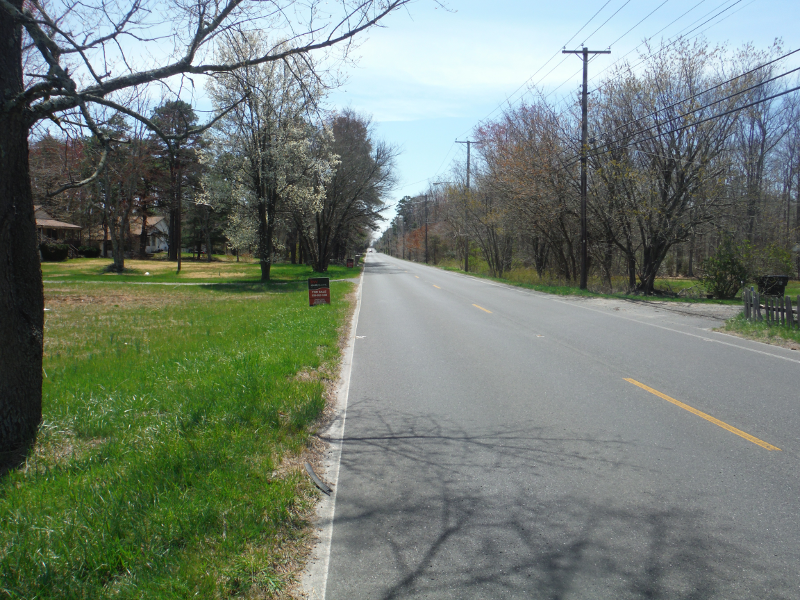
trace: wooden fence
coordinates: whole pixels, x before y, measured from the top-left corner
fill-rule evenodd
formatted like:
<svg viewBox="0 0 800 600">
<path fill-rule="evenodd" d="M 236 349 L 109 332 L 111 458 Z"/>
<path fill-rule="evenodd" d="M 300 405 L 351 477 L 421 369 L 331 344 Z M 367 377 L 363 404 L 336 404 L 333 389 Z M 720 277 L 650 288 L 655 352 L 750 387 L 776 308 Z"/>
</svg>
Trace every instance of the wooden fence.
<svg viewBox="0 0 800 600">
<path fill-rule="evenodd" d="M 798 309 L 800 309 L 800 294 L 797 298 L 797 303 L 793 309 L 791 297 L 762 296 L 752 288 L 743 292 L 744 314 L 748 320 L 761 321 L 777 325 L 787 325 L 792 328 L 800 328 Z"/>
</svg>

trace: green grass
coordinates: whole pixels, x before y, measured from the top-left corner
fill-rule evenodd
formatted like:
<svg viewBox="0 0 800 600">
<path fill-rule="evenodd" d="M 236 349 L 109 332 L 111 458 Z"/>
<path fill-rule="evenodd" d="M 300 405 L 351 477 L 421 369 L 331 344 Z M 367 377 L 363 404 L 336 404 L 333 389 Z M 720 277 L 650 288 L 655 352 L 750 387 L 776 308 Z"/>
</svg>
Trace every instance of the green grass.
<svg viewBox="0 0 800 600">
<path fill-rule="evenodd" d="M 42 263 L 42 272 L 45 280 L 80 281 L 84 282 L 103 281 L 169 283 L 259 282 L 261 275 L 259 262 L 251 260 L 236 262 L 225 256 L 215 256 L 215 261 L 211 262 L 183 259 L 181 273 L 176 272 L 177 263 L 161 259 L 142 260 L 125 259 L 126 271 L 122 274 L 106 271 L 111 262 L 108 258 L 79 258 L 56 263 Z M 333 279 L 353 278 L 360 274 L 360 268 L 349 268 L 337 265 L 331 265 L 326 273 L 317 273 L 309 266 L 278 263 L 271 266 L 271 281 L 279 283 L 304 280 L 310 277 L 323 276 Z"/>
<path fill-rule="evenodd" d="M 769 324 L 765 321 L 758 322 L 745 319 L 744 314 L 740 314 L 726 322 L 722 330 L 738 334 L 747 338 L 768 343 L 783 345 L 787 342 L 793 342 L 800 345 L 800 330 L 783 325 Z"/>
<path fill-rule="evenodd" d="M 46 327 L 42 424 L 37 443 L 25 465 L 0 479 L 0 598 L 217 598 L 242 595 L 272 596 L 287 588 L 292 559 L 308 533 L 308 514 L 315 492 L 299 469 L 284 462 L 307 448 L 309 428 L 324 408 L 324 377 L 333 377 L 339 356 L 339 331 L 349 307 L 344 297 L 354 287 L 350 282 L 332 283 L 332 305 L 309 308 L 303 284 L 190 287 L 103 285 L 58 283 L 46 285 Z"/>
<path fill-rule="evenodd" d="M 612 291 L 608 289 L 607 285 L 598 278 L 590 276 L 587 290 L 581 290 L 577 282 L 560 281 L 551 277 L 539 277 L 534 269 L 517 266 L 504 274 L 503 278 L 490 277 L 486 261 L 476 257 L 470 257 L 470 275 L 555 295 L 570 295 L 590 297 L 647 299 L 681 302 L 723 304 L 737 304 L 742 302 L 738 299 L 730 300 L 709 299 L 705 297 L 705 290 L 701 282 L 696 279 L 682 278 L 656 279 L 655 289 L 668 293 L 650 297 L 628 294 L 621 291 L 614 292 L 613 290 L 624 290 L 627 286 L 627 280 L 619 277 L 612 280 Z M 445 270 L 464 272 L 457 261 L 441 261 L 437 266 Z M 677 295 L 684 289 L 684 294 Z"/>
</svg>

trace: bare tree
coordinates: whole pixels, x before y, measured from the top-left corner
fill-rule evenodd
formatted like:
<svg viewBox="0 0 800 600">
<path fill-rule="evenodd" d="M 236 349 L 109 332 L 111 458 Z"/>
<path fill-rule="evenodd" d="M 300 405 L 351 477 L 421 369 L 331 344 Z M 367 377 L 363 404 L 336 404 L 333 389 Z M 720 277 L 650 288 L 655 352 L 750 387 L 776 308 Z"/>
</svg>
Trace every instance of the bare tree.
<svg viewBox="0 0 800 600">
<path fill-rule="evenodd" d="M 592 154 L 593 170 L 604 189 L 594 196 L 598 204 L 592 213 L 605 216 L 604 232 L 626 254 L 628 265 L 636 264 L 639 291 L 652 294 L 659 269 L 672 245 L 689 239 L 694 227 L 714 219 L 727 199 L 723 176 L 728 172 L 727 143 L 736 123 L 737 113 L 731 111 L 744 103 L 741 97 L 731 95 L 736 83 L 722 84 L 723 78 L 713 66 L 714 53 L 703 46 L 683 43 L 652 55 L 647 68 L 641 75 L 628 71 L 606 84 L 597 105 L 599 138 Z M 714 93 L 697 99 L 695 91 L 713 89 Z M 638 238 L 638 249 L 631 243 L 634 235 Z"/>
<path fill-rule="evenodd" d="M 50 5 L 43 0 L 0 0 L 0 38 L 5 40 L 0 57 L 0 179 L 0 329 L 0 451 L 6 456 L 33 441 L 41 416 L 43 320 L 43 293 L 33 213 L 28 158 L 28 138 L 32 125 L 49 118 L 56 126 L 78 121 L 99 137 L 106 151 L 111 141 L 91 114 L 90 105 L 106 106 L 154 125 L 116 101 L 118 93 L 159 81 L 179 87 L 191 82 L 180 77 L 234 71 L 243 67 L 277 61 L 339 44 L 370 27 L 410 0 L 359 0 L 325 4 L 317 0 L 295 6 L 292 0 L 282 3 L 251 0 L 199 0 L 195 2 L 131 0 L 116 3 L 70 0 Z M 228 62 L 214 61 L 215 48 L 224 32 L 278 30 L 290 43 L 264 49 L 262 54 Z M 105 165 L 105 152 L 96 171 L 84 180 L 68 183 L 73 187 L 96 180 Z"/>
<path fill-rule="evenodd" d="M 775 78 L 779 68 L 774 62 L 763 67 L 757 67 L 781 54 L 781 46 L 777 43 L 767 51 L 759 51 L 748 44 L 739 51 L 733 62 L 733 70 L 748 74 L 738 79 L 738 84 L 742 89 L 751 88 L 744 97 L 753 105 L 741 112 L 737 121 L 732 145 L 735 168 L 733 175 L 737 185 L 732 191 L 743 200 L 746 223 L 745 235 L 750 242 L 757 241 L 758 227 L 766 199 L 769 159 L 776 147 L 790 130 L 786 119 L 792 115 L 787 102 L 781 99 L 771 98 L 787 88 L 785 80 Z"/>
<path fill-rule="evenodd" d="M 567 158 L 571 158 L 563 130 L 569 118 L 556 112 L 539 100 L 531 104 L 508 110 L 497 122 L 480 128 L 476 134 L 481 143 L 479 147 L 485 164 L 485 171 L 480 179 L 482 185 L 490 188 L 496 197 L 508 197 L 510 214 L 506 220 L 517 223 L 517 233 L 526 232 L 532 239 L 537 270 L 541 276 L 544 268 L 544 258 L 549 256 L 554 263 L 560 277 L 569 281 L 578 276 L 576 256 L 577 216 L 575 165 L 570 168 Z"/>
</svg>

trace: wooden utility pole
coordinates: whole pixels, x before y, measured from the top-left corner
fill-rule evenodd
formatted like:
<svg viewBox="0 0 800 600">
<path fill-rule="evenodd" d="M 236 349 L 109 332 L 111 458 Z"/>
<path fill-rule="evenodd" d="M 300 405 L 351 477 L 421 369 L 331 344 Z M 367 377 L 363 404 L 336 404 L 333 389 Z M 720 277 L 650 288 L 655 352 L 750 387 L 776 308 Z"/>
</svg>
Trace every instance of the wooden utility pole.
<svg viewBox="0 0 800 600">
<path fill-rule="evenodd" d="M 428 264 L 428 194 L 424 194 L 425 201 L 424 199 L 425 205 L 425 263 Z"/>
<path fill-rule="evenodd" d="M 405 223 L 404 217 L 401 214 L 402 230 L 402 259 L 405 260 Z"/>
<path fill-rule="evenodd" d="M 470 140 L 464 141 L 459 141 L 457 139 L 455 143 L 467 144 L 467 158 L 466 181 L 466 186 L 467 194 L 465 200 L 465 210 L 464 233 L 464 249 L 465 253 L 464 264 L 464 271 L 469 272 L 469 264 L 468 260 L 469 256 L 469 240 L 466 229 L 466 225 L 468 214 L 468 204 L 470 188 L 470 152 L 471 144 L 476 142 Z"/>
<path fill-rule="evenodd" d="M 580 289 L 587 289 L 588 252 L 587 215 L 587 167 L 588 125 L 587 121 L 588 105 L 587 99 L 588 95 L 587 87 L 588 81 L 588 60 L 589 54 L 610 54 L 610 50 L 592 51 L 583 46 L 582 50 L 569 51 L 563 49 L 562 54 L 582 54 L 583 66 L 583 78 L 581 107 L 582 111 L 581 146 L 581 222 L 580 263 L 581 267 L 580 280 Z"/>
</svg>

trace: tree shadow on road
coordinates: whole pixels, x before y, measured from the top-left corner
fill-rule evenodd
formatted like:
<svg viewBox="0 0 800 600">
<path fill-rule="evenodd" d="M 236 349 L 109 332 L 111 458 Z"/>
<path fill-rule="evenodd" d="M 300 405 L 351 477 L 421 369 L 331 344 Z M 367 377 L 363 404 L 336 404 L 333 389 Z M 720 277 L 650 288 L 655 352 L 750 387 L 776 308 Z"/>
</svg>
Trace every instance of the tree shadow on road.
<svg viewBox="0 0 800 600">
<path fill-rule="evenodd" d="M 393 263 L 373 258 L 365 263 L 365 273 L 372 274 L 389 275 L 404 274 L 405 270 Z"/>
<path fill-rule="evenodd" d="M 529 423 L 515 423 L 502 427 L 465 429 L 438 416 L 383 411 L 368 435 L 345 435 L 336 511 L 328 598 L 550 598 L 625 598 L 670 599 L 795 597 L 798 581 L 790 558 L 777 565 L 758 552 L 718 516 L 665 489 L 646 490 L 642 482 L 652 481 L 653 473 L 635 464 L 636 449 L 622 440 L 569 437 Z M 369 402 L 349 406 L 348 419 L 375 408 Z M 393 480 L 398 473 L 413 473 L 412 482 Z"/>
</svg>

